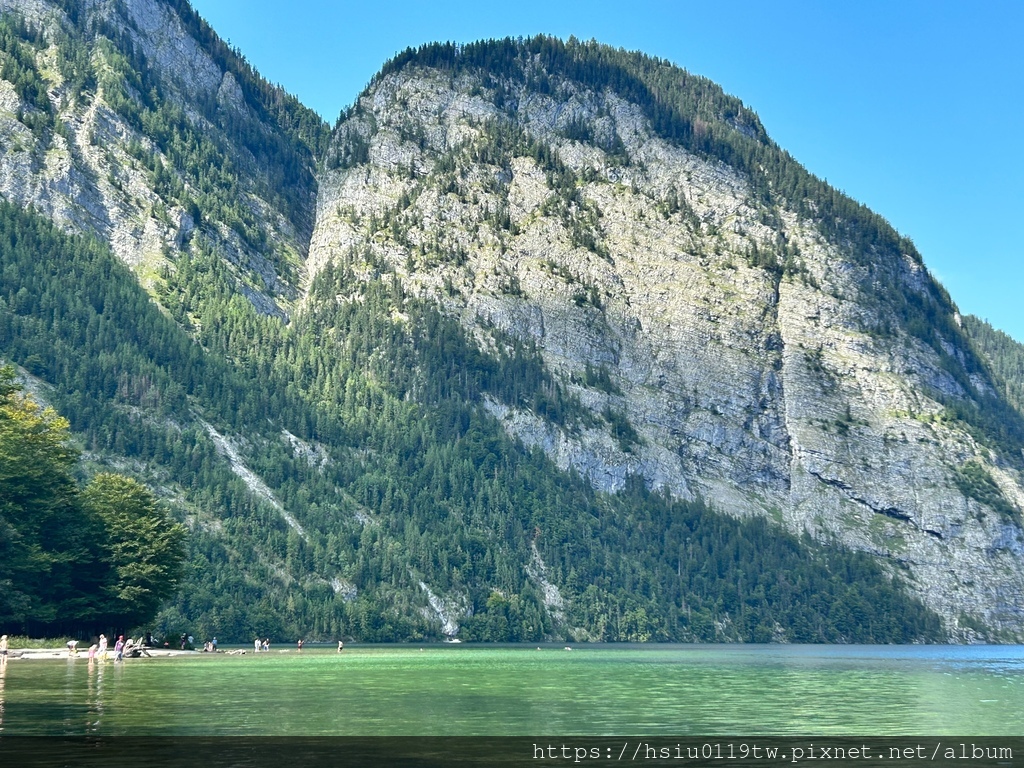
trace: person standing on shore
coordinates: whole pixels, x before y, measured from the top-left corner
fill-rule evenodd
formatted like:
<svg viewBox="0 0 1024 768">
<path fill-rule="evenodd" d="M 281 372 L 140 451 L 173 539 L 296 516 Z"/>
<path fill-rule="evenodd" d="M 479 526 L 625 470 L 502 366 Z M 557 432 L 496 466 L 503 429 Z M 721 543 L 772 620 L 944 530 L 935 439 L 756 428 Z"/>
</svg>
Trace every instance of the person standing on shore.
<svg viewBox="0 0 1024 768">
<path fill-rule="evenodd" d="M 105 634 L 100 634 L 99 639 L 97 653 L 98 657 L 103 661 L 107 660 L 108 646 L 108 640 Z"/>
<path fill-rule="evenodd" d="M 124 637 L 125 636 L 121 635 L 115 644 L 115 661 L 123 661 L 124 647 Z"/>
<path fill-rule="evenodd" d="M 8 635 L 4 634 L 5 635 L 0 636 L 0 663 L 4 663 L 7 661 L 8 653 Z"/>
</svg>

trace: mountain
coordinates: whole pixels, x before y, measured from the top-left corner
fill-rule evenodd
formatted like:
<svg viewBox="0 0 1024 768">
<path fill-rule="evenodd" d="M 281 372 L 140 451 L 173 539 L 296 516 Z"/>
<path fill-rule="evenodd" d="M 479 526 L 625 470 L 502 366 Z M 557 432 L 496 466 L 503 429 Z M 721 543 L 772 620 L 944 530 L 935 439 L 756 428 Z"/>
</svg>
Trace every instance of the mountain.
<svg viewBox="0 0 1024 768">
<path fill-rule="evenodd" d="M 815 180 L 768 138 L 754 114 L 712 84 L 637 54 L 543 38 L 466 46 L 435 45 L 408 52 L 388 64 L 336 130 L 320 183 L 319 213 L 309 260 L 311 270 L 353 249 L 369 249 L 403 275 L 405 282 L 434 297 L 471 333 L 485 339 L 489 328 L 536 345 L 556 379 L 601 423 L 571 431 L 530 409 L 493 401 L 487 404 L 511 432 L 607 490 L 617 490 L 633 473 L 681 498 L 703 497 L 737 514 L 774 515 L 788 527 L 873 553 L 909 571 L 918 592 L 952 622 L 981 608 L 986 623 L 1008 629 L 1020 622 L 1021 417 L 1006 401 L 996 374 L 968 335 L 948 295 L 928 274 L 917 251 L 876 215 Z"/>
<path fill-rule="evenodd" d="M 541 38 L 421 47 L 390 60 L 331 130 L 216 37 L 183 0 L 100 2 L 4 0 L 0 97 L 2 232 L 27 234 L 0 243 L 0 354 L 20 365 L 25 383 L 67 415 L 87 454 L 86 473 L 111 467 L 146 481 L 189 527 L 191 554 L 185 587 L 161 619 L 166 629 L 189 626 L 195 635 L 411 638 L 804 641 L 1020 640 L 1024 635 L 1024 417 L 1020 411 L 1019 346 L 958 311 L 911 244 L 878 216 L 812 176 L 771 140 L 754 112 L 713 84 L 663 61 L 590 43 Z"/>
</svg>

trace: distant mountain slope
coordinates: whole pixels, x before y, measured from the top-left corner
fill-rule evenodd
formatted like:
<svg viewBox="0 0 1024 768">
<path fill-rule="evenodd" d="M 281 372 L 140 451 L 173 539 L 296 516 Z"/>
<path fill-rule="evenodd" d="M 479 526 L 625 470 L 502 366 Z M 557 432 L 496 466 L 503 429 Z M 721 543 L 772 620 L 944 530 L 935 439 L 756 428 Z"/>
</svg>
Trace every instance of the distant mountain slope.
<svg viewBox="0 0 1024 768">
<path fill-rule="evenodd" d="M 991 370 L 998 378 L 997 384 L 1008 402 L 1020 413 L 1024 414 L 1024 346 L 1006 334 L 994 328 L 987 322 L 971 315 L 963 316 L 964 330 Z"/>
<path fill-rule="evenodd" d="M 769 140 L 755 114 L 711 83 L 645 56 L 550 38 L 422 48 L 390 61 L 332 132 L 293 98 L 265 82 L 180 0 L 0 0 L 0 252 L 0 353 L 71 420 L 93 469 L 112 467 L 145 480 L 189 527 L 191 554 L 185 587 L 162 617 L 163 629 L 244 641 L 255 635 L 376 640 L 428 638 L 874 642 L 1024 638 L 1020 448 L 1024 422 L 1004 396 L 991 362 L 964 338 L 948 295 L 932 281 L 916 252 L 878 217 L 810 176 Z"/>
</svg>

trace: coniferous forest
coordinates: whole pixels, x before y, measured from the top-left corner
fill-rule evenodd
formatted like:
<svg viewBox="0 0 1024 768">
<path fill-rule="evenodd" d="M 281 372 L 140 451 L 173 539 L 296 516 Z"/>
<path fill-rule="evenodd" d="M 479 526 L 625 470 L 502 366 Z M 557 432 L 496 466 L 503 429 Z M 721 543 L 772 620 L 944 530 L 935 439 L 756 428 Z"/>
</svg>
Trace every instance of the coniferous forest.
<svg viewBox="0 0 1024 768">
<path fill-rule="evenodd" d="M 407 605 L 410 580 L 464 590 L 473 603 L 459 636 L 479 640 L 538 640 L 576 626 L 593 639 L 640 641 L 747 639 L 758 642 L 894 642 L 939 638 L 938 619 L 901 590 L 866 556 L 801 541 L 762 520 L 736 521 L 699 503 L 677 502 L 635 483 L 619 495 L 597 494 L 581 478 L 558 471 L 542 453 L 515 445 L 479 404 L 484 392 L 511 401 L 547 396 L 572 419 L 573 403 L 551 385 L 537 354 L 512 347 L 496 357 L 483 354 L 429 303 L 409 298 L 384 271 L 376 281 L 357 281 L 342 263 L 319 277 L 306 311 L 289 326 L 259 314 L 241 297 L 217 296 L 219 261 L 199 258 L 175 275 L 177 296 L 198 298 L 207 317 L 197 341 L 152 303 L 131 274 L 99 242 L 63 234 L 37 216 L 4 205 L 0 251 L 5 278 L 0 333 L 7 354 L 34 375 L 55 383 L 46 395 L 68 419 L 86 454 L 131 456 L 149 483 L 172 488 L 190 529 L 184 581 L 161 618 L 169 632 L 180 626 L 230 639 L 255 634 L 321 637 L 348 636 L 375 641 L 438 637 L 438 628 Z M 255 498 L 220 456 L 206 424 L 245 433 L 255 446 L 253 467 L 300 524 L 291 526 L 271 504 Z M 535 548 L 572 608 L 562 628 L 552 626 L 537 589 L 516 553 Z M 284 433 L 333 448 L 314 461 L 294 456 Z M 27 627 L 47 626 L 53 615 L 7 611 Z M 252 549 L 226 549 L 214 533 L 224 527 Z M 363 300 L 338 305 L 334 295 L 356 288 Z M 74 469 L 70 456 L 56 474 L 68 484 Z M 226 358 L 234 348 L 257 350 L 240 362 Z M 392 322 L 396 310 L 415 318 L 407 327 Z M 182 319 L 199 305 L 174 307 Z"/>
</svg>

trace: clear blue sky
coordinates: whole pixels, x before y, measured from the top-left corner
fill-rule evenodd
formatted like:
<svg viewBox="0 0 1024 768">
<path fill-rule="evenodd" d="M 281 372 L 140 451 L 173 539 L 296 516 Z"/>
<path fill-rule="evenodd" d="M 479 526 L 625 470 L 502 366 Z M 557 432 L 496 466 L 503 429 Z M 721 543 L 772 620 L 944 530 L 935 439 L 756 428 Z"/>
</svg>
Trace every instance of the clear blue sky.
<svg viewBox="0 0 1024 768">
<path fill-rule="evenodd" d="M 269 80 L 279 83 L 332 123 L 386 60 L 406 47 L 436 40 L 465 41 L 542 33 L 589 39 L 661 57 L 717 82 L 757 112 L 772 137 L 811 171 L 886 217 L 901 232 L 914 240 L 930 268 L 963 311 L 979 315 L 1024 343 L 1024 7 L 1024 0 L 972 3 L 967 0 L 799 0 L 571 2 L 527 0 L 512 2 L 382 0 L 381 4 L 335 0 L 192 0 L 194 7 Z"/>
</svg>

